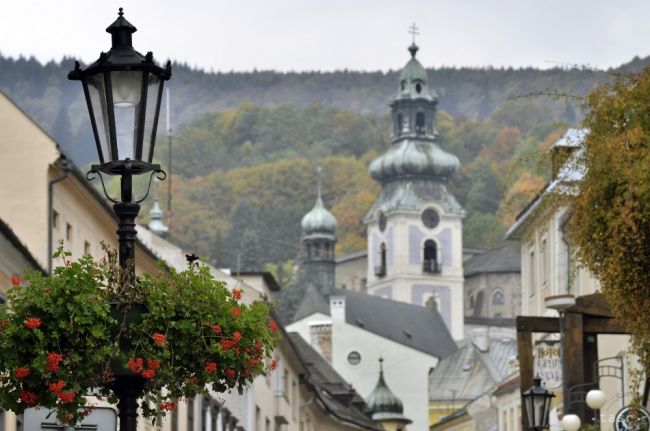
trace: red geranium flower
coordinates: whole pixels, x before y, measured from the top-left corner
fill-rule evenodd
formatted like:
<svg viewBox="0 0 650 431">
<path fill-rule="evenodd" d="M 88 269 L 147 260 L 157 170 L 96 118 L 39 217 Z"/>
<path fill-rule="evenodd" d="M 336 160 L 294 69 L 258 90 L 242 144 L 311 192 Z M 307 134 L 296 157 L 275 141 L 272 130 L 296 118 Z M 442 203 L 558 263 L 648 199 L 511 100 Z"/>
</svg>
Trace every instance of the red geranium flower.
<svg viewBox="0 0 650 431">
<path fill-rule="evenodd" d="M 53 393 L 58 393 L 62 391 L 65 385 L 65 383 L 63 380 L 59 380 L 59 381 L 55 383 L 51 383 L 49 386 L 50 391 L 55 392 Z"/>
<path fill-rule="evenodd" d="M 25 327 L 29 329 L 33 329 L 38 328 L 41 324 L 41 319 L 36 317 L 29 317 L 23 322 Z"/>
<path fill-rule="evenodd" d="M 143 369 L 144 365 L 143 360 L 140 356 L 136 359 L 132 359 L 134 358 L 129 359 L 127 365 L 130 370 L 135 373 L 140 373 Z"/>
<path fill-rule="evenodd" d="M 242 294 L 242 290 L 240 289 L 233 289 L 231 292 L 232 297 L 238 300 L 241 299 Z"/>
<path fill-rule="evenodd" d="M 53 353 L 48 353 L 47 360 L 45 367 L 48 371 L 52 372 L 56 372 L 60 369 L 59 364 L 63 359 L 63 357 L 61 354 Z"/>
<path fill-rule="evenodd" d="M 237 331 L 233 333 L 233 341 L 236 345 L 241 339 L 241 333 Z"/>
<path fill-rule="evenodd" d="M 228 378 L 234 378 L 236 375 L 236 371 L 234 369 L 230 368 L 229 367 L 226 371 L 226 374 Z"/>
<path fill-rule="evenodd" d="M 277 367 L 277 361 L 274 359 L 272 359 L 270 364 L 270 368 L 271 370 L 275 370 Z"/>
<path fill-rule="evenodd" d="M 152 337 L 152 338 L 156 345 L 161 346 L 165 346 L 167 343 L 166 337 L 164 334 L 160 333 L 154 333 Z"/>
<path fill-rule="evenodd" d="M 22 391 L 19 397 L 21 402 L 28 405 L 34 405 L 36 404 L 38 400 L 38 396 L 34 393 L 29 391 Z"/>
<path fill-rule="evenodd" d="M 151 369 L 155 370 L 160 368 L 160 363 L 158 360 L 154 359 L 148 359 L 147 362 L 147 366 L 150 370 Z"/>
<path fill-rule="evenodd" d="M 231 308 L 231 314 L 234 316 L 232 317 L 236 317 L 240 316 L 241 312 L 241 311 L 240 307 L 235 307 Z"/>
<path fill-rule="evenodd" d="M 59 400 L 60 400 L 62 404 L 72 403 L 76 395 L 74 392 L 61 392 L 56 395 Z"/>
<path fill-rule="evenodd" d="M 215 326 L 212 326 L 212 332 L 215 334 L 220 334 L 222 331 L 221 327 L 217 325 L 213 325 Z"/>
<path fill-rule="evenodd" d="M 176 407 L 176 403 L 172 402 L 161 402 L 159 405 L 160 409 L 162 410 L 169 411 L 173 411 Z"/>
<path fill-rule="evenodd" d="M 221 347 L 225 350 L 229 350 L 233 347 L 234 343 L 230 340 L 222 339 L 220 342 Z"/>
<path fill-rule="evenodd" d="M 17 379 L 22 379 L 30 375 L 30 369 L 25 367 L 17 367 L 15 371 L 15 375 Z"/>
<path fill-rule="evenodd" d="M 270 320 L 268 324 L 269 328 L 273 331 L 271 332 L 276 332 L 278 328 L 277 322 L 273 320 Z"/>
<path fill-rule="evenodd" d="M 155 375 L 155 370 L 151 369 L 145 369 L 147 370 L 142 371 L 141 376 L 147 379 L 150 379 L 154 377 Z"/>
<path fill-rule="evenodd" d="M 208 374 L 212 374 L 216 372 L 217 370 L 217 366 L 216 362 L 208 362 L 205 366 L 205 370 Z"/>
<path fill-rule="evenodd" d="M 17 286 L 21 284 L 22 282 L 22 280 L 20 276 L 14 275 L 11 279 L 11 283 L 13 286 Z"/>
</svg>

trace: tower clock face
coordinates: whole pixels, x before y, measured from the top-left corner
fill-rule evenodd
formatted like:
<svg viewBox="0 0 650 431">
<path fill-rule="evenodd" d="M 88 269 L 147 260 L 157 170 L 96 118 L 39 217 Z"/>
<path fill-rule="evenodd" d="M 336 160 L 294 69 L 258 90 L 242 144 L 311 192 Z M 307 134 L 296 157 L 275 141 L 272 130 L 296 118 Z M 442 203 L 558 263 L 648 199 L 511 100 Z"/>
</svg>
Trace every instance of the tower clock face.
<svg viewBox="0 0 650 431">
<path fill-rule="evenodd" d="M 378 225 L 381 232 L 382 232 L 385 230 L 386 226 L 386 218 L 385 214 L 381 211 L 380 210 L 378 217 Z"/>
<path fill-rule="evenodd" d="M 435 209 L 431 208 L 427 208 L 422 214 L 422 221 L 424 225 L 428 228 L 432 229 L 438 226 L 440 219 L 439 215 Z"/>
</svg>

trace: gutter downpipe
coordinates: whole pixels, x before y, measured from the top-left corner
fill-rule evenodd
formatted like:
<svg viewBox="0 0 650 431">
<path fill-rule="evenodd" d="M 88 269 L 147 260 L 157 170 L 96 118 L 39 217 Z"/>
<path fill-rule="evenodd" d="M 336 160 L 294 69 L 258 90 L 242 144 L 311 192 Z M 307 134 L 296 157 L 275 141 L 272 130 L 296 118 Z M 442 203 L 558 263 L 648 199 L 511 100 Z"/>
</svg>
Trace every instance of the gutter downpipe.
<svg viewBox="0 0 650 431">
<path fill-rule="evenodd" d="M 567 374 L 565 356 L 564 352 L 565 348 L 564 319 L 564 311 L 559 311 L 560 337 L 560 356 L 562 363 L 562 382 L 563 408 L 564 412 L 569 412 L 571 405 L 569 390 L 567 386 L 565 377 Z M 570 285 L 570 247 L 566 237 L 566 227 L 569 217 L 568 213 L 569 209 L 567 209 L 561 216 L 559 220 L 560 232 L 560 237 L 566 249 L 565 293 L 569 295 Z"/>
<path fill-rule="evenodd" d="M 52 233 L 53 225 L 53 190 L 55 184 L 67 178 L 71 169 L 70 162 L 62 155 L 57 161 L 63 170 L 63 174 L 49 181 L 48 186 L 48 212 L 47 216 L 48 220 L 48 248 L 47 252 L 48 268 L 48 274 L 52 275 L 52 263 L 53 231 Z"/>
</svg>

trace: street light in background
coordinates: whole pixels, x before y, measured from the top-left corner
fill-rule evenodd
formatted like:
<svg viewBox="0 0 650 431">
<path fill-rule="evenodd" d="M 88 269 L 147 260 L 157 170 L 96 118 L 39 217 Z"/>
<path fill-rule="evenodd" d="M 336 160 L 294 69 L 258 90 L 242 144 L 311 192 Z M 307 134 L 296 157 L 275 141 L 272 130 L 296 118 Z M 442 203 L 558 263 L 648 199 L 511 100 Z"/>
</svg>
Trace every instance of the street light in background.
<svg viewBox="0 0 650 431">
<path fill-rule="evenodd" d="M 135 221 L 140 209 L 140 203 L 145 199 L 155 173 L 161 181 L 165 176 L 159 165 L 152 163 L 164 81 L 171 78 L 171 65 L 169 61 L 164 69 L 156 65 L 151 52 L 142 55 L 132 47 L 132 35 L 137 29 L 123 17 L 123 8 L 119 8 L 118 19 L 106 29 L 112 39 L 112 48 L 106 53 L 102 52 L 98 60 L 85 69 L 81 69 L 79 62 L 75 62 L 75 69 L 69 73 L 68 79 L 81 81 L 98 152 L 99 164 L 93 165 L 87 175 L 89 181 L 99 176 L 107 198 L 114 203 L 113 208 L 118 219 L 119 263 L 126 277 L 125 283 L 135 280 Z M 112 388 L 119 399 L 120 431 L 136 431 L 137 421 L 137 400 L 142 392 L 143 381 L 139 375 L 116 375 Z M 133 176 L 151 172 L 146 195 L 140 199 L 133 199 Z M 111 198 L 105 188 L 102 175 L 121 175 L 121 191 L 119 200 Z"/>
<path fill-rule="evenodd" d="M 528 428 L 535 431 L 540 431 L 548 428 L 550 407 L 552 398 L 555 396 L 552 392 L 541 386 L 541 379 L 537 377 L 533 379 L 533 387 L 522 394 L 523 402 L 528 422 Z"/>
<path fill-rule="evenodd" d="M 585 400 L 588 407 L 594 411 L 594 416 L 593 420 L 597 427 L 600 428 L 600 417 L 599 413 L 602 408 L 606 402 L 606 395 L 602 390 L 598 389 L 591 389 L 587 394 Z"/>
</svg>

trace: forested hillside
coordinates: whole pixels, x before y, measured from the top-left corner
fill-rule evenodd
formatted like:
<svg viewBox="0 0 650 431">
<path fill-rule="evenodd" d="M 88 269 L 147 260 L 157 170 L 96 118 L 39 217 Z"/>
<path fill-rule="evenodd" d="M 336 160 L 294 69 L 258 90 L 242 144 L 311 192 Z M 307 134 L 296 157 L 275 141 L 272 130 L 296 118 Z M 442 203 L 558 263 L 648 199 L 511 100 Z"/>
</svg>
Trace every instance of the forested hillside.
<svg viewBox="0 0 650 431">
<path fill-rule="evenodd" d="M 300 250 L 300 217 L 313 206 L 316 190 L 315 167 L 322 166 L 324 201 L 338 219 L 338 255 L 365 248 L 365 232 L 362 220 L 380 188 L 367 174 L 367 163 L 389 147 L 389 100 L 396 90 L 397 72 L 356 72 L 350 71 L 290 73 L 262 72 L 238 73 L 205 73 L 176 63 L 171 84 L 174 131 L 173 200 L 172 239 L 224 267 L 258 269 L 269 264 L 282 279 Z M 559 137 L 566 126 L 578 123 L 582 116 L 579 97 L 547 97 L 551 94 L 581 96 L 610 75 L 606 72 L 577 69 L 464 69 L 442 68 L 429 71 L 430 85 L 440 97 L 438 124 L 441 146 L 460 157 L 462 166 L 449 185 L 468 213 L 463 226 L 466 247 L 488 248 L 499 244 L 505 228 L 519 209 L 545 184 L 547 168 L 537 163 L 546 148 Z M 0 88 L 56 138 L 63 148 L 81 166 L 95 158 L 81 87 L 65 78 L 74 61 L 67 59 L 42 65 L 32 59 L 12 59 L 0 57 Z M 638 70 L 649 61 L 636 59 L 616 71 Z M 166 139 L 159 139 L 157 155 L 166 166 Z M 162 201 L 166 199 L 164 186 L 156 192 Z M 164 126 L 161 121 L 159 137 L 164 137 Z"/>
</svg>

